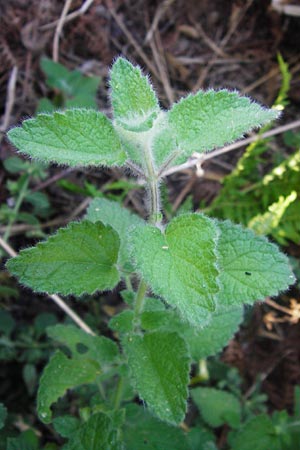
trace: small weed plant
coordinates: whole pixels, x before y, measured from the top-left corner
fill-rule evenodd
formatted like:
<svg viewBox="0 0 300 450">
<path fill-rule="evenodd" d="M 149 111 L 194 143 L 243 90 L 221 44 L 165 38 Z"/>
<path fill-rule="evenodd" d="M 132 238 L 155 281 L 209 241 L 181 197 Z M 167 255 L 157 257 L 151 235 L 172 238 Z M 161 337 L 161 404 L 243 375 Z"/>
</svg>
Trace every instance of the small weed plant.
<svg viewBox="0 0 300 450">
<path fill-rule="evenodd" d="M 215 354 L 223 348 L 236 331 L 242 319 L 243 305 L 275 295 L 295 282 L 285 255 L 266 239 L 228 221 L 219 221 L 198 213 L 184 213 L 165 223 L 163 219 L 160 190 L 166 171 L 171 167 L 182 163 L 194 152 L 206 152 L 241 137 L 247 132 L 277 118 L 278 112 L 266 109 L 235 92 L 210 90 L 188 95 L 167 111 L 162 110 L 149 80 L 140 70 L 125 59 L 119 57 L 113 65 L 110 76 L 110 90 L 113 112 L 113 121 L 93 109 L 75 109 L 39 115 L 10 130 L 7 136 L 20 152 L 38 160 L 71 166 L 126 167 L 144 181 L 147 191 L 148 221 L 144 220 L 115 202 L 102 198 L 93 199 L 83 220 L 72 223 L 35 247 L 22 250 L 18 256 L 7 261 L 8 270 L 36 292 L 77 296 L 115 289 L 121 281 L 126 288 L 121 293 L 127 307 L 109 321 L 109 326 L 118 341 L 102 336 L 90 335 L 75 326 L 58 324 L 47 328 L 48 335 L 64 346 L 53 354 L 40 379 L 37 403 L 39 419 L 46 424 L 53 422 L 55 428 L 66 440 L 64 450 L 115 449 L 180 449 L 203 448 L 199 445 L 192 447 L 191 438 L 177 426 L 184 420 L 187 409 L 189 377 L 192 363 Z M 83 386 L 90 390 L 90 399 L 87 406 L 78 405 L 79 417 L 57 415 L 57 406 L 68 389 L 78 392 Z M 205 401 L 210 391 L 202 391 L 201 398 L 195 394 L 195 400 L 202 412 L 207 409 Z M 225 417 L 220 418 L 211 421 L 216 427 Z M 228 424 L 237 424 L 233 413 Z M 144 402 L 146 409 L 138 405 L 137 398 Z M 225 397 L 218 400 L 224 405 L 228 401 Z M 218 394 L 213 391 L 212 404 Z"/>
</svg>

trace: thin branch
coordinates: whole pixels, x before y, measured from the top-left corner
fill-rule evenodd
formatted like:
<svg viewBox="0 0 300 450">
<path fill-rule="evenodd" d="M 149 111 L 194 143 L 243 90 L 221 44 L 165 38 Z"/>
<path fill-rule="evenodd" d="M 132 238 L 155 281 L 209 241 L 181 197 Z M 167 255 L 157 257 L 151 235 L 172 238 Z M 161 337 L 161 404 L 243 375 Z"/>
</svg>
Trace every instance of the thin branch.
<svg viewBox="0 0 300 450">
<path fill-rule="evenodd" d="M 11 114 L 15 100 L 15 95 L 16 85 L 18 70 L 17 66 L 14 66 L 13 68 L 8 82 L 7 95 L 5 107 L 5 111 L 3 121 L 1 126 L 0 127 L 0 131 L 5 132 L 9 125 L 10 121 Z"/>
<path fill-rule="evenodd" d="M 256 134 L 253 136 L 243 140 L 215 150 L 210 153 L 206 153 L 196 154 L 197 156 L 192 158 L 191 160 L 185 163 L 171 168 L 162 173 L 161 177 L 165 177 L 178 172 L 195 166 L 200 161 L 201 163 L 205 161 L 209 160 L 215 157 L 228 152 L 242 147 L 261 139 L 263 139 L 277 135 L 296 128 L 300 127 L 300 120 L 296 120 L 288 124 L 278 127 L 274 129 L 261 134 Z"/>
<path fill-rule="evenodd" d="M 59 296 L 55 294 L 51 295 L 48 294 L 48 297 L 52 299 L 74 322 L 83 330 L 88 334 L 95 336 L 96 335 L 88 325 L 69 307 Z M 18 256 L 17 255 L 17 254 L 13 248 L 7 243 L 3 240 L 1 236 L 0 237 L 0 246 L 12 257 Z"/>
<path fill-rule="evenodd" d="M 60 17 L 55 31 L 53 43 L 53 61 L 58 62 L 59 50 L 59 41 L 62 30 L 65 23 L 68 12 L 71 6 L 72 0 L 66 0 Z"/>
<path fill-rule="evenodd" d="M 89 8 L 92 4 L 94 0 L 86 0 L 79 9 L 76 10 L 71 13 L 65 17 L 64 23 L 66 23 L 84 14 Z M 41 30 L 47 30 L 55 27 L 58 23 L 60 19 L 59 19 L 47 24 L 40 27 Z"/>
</svg>

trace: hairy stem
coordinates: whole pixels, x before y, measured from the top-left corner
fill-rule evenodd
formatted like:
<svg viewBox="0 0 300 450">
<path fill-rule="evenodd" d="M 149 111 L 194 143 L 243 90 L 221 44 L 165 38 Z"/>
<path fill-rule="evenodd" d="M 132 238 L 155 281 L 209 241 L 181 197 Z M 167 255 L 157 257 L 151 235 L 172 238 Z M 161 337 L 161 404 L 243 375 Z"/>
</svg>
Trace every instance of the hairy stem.
<svg viewBox="0 0 300 450">
<path fill-rule="evenodd" d="M 146 182 L 149 194 L 150 199 L 149 214 L 149 222 L 155 226 L 159 226 L 161 219 L 160 208 L 161 204 L 160 193 L 159 181 L 159 177 L 155 169 L 152 152 L 150 145 L 147 143 L 144 148 L 144 157 L 146 177 Z"/>
<path fill-rule="evenodd" d="M 138 290 L 136 296 L 134 311 L 134 315 L 136 319 L 138 318 L 143 310 L 145 296 L 147 291 L 147 286 L 146 282 L 142 279 L 140 282 Z"/>
</svg>

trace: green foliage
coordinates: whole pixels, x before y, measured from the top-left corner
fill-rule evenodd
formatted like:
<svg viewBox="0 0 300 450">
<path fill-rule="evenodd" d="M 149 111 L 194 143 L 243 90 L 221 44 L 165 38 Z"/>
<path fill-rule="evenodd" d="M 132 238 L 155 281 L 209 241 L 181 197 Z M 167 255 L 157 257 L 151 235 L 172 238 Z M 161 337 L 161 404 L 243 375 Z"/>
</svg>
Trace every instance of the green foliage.
<svg viewBox="0 0 300 450">
<path fill-rule="evenodd" d="M 44 292 L 81 295 L 86 292 L 91 294 L 97 290 L 112 289 L 120 279 L 116 268 L 119 246 L 119 239 L 117 233 L 110 227 L 98 222 L 94 224 L 87 221 L 79 223 L 71 223 L 68 228 L 61 229 L 46 242 L 38 244 L 35 248 L 23 250 L 19 256 L 9 261 L 7 267 L 14 274 L 18 275 L 21 281 L 37 291 Z"/>
<path fill-rule="evenodd" d="M 62 352 L 57 351 L 51 358 L 40 380 L 37 403 L 38 414 L 41 420 L 46 423 L 50 423 L 52 416 L 50 406 L 65 394 L 66 390 L 85 383 L 92 383 L 100 372 L 100 368 L 95 362 L 85 358 L 80 358 L 80 365 L 77 359 L 68 359 Z"/>
<path fill-rule="evenodd" d="M 192 391 L 192 396 L 193 400 L 199 409 L 204 420 L 212 427 L 218 427 L 226 423 L 232 427 L 237 428 L 239 425 L 241 413 L 241 405 L 235 396 L 225 391 L 217 390 L 213 388 L 197 388 Z"/>
<path fill-rule="evenodd" d="M 12 143 L 23 152 L 34 158 L 40 159 L 46 162 L 54 161 L 61 164 L 67 164 L 71 166 L 106 165 L 108 166 L 117 164 L 120 165 L 125 161 L 125 154 L 121 147 L 119 138 L 112 125 L 105 115 L 99 112 L 88 110 L 75 109 L 64 112 L 54 112 L 52 115 L 48 114 L 39 114 L 36 119 L 29 119 L 24 121 L 22 127 L 12 129 L 8 132 L 8 136 Z"/>
<path fill-rule="evenodd" d="M 187 406 L 190 363 L 221 350 L 237 330 L 242 318 L 242 304 L 255 302 L 286 288 L 295 281 L 287 258 L 265 239 L 228 222 L 217 221 L 200 214 L 183 214 L 164 224 L 161 212 L 160 184 L 165 169 L 175 165 L 194 151 L 205 151 L 224 144 L 277 117 L 277 112 L 266 109 L 237 94 L 226 91 L 199 92 L 180 101 L 169 112 L 161 111 L 153 89 L 139 68 L 119 57 L 111 70 L 111 95 L 114 117 L 112 121 L 102 114 L 92 110 L 76 109 L 51 115 L 41 114 L 9 132 L 9 138 L 21 152 L 33 157 L 73 166 L 99 165 L 110 166 L 127 166 L 144 180 L 148 193 L 148 223 L 117 204 L 99 197 L 93 200 L 83 221 L 73 223 L 36 247 L 22 251 L 7 263 L 7 267 L 23 283 L 37 291 L 77 295 L 115 288 L 120 280 L 126 284 L 125 299 L 128 308 L 111 319 L 109 325 L 120 346 L 104 337 L 86 335 L 72 326 L 58 325 L 48 328 L 48 335 L 64 346 L 66 354 L 59 350 L 52 356 L 41 377 L 38 395 L 38 413 L 42 421 L 49 423 L 52 419 L 51 406 L 71 388 L 76 394 L 84 393 L 85 403 L 75 402 L 79 422 L 66 419 L 56 423 L 56 428 L 68 440 L 63 448 L 69 450 L 141 448 L 145 443 L 149 449 L 162 448 L 154 427 L 171 439 L 163 448 L 216 449 L 215 443 L 203 425 L 190 436 L 186 436 L 175 426 L 184 420 Z M 204 419 L 215 427 L 225 423 L 235 427 L 239 425 L 241 406 L 232 395 L 211 390 L 208 396 L 197 397 Z M 143 414 L 131 405 L 138 396 L 157 418 L 149 417 L 147 412 L 141 419 L 142 425 L 131 419 Z M 224 405 L 230 403 L 231 411 L 224 413 Z M 55 415 L 59 416 L 60 405 L 56 404 Z M 212 399 L 218 409 L 210 408 Z"/>
<path fill-rule="evenodd" d="M 101 80 L 100 77 L 92 76 L 84 76 L 80 71 L 76 70 L 71 71 L 61 64 L 47 58 L 42 58 L 40 63 L 42 69 L 46 76 L 46 83 L 55 93 L 54 97 L 50 100 L 46 98 L 41 99 L 38 106 L 38 112 L 51 112 L 56 109 L 67 108 L 84 107 L 97 109 L 96 98 L 96 94 Z"/>
<path fill-rule="evenodd" d="M 175 333 L 154 332 L 148 333 L 143 336 L 131 335 L 123 340 L 123 344 L 125 352 L 128 357 L 128 363 L 134 385 L 139 393 L 141 398 L 146 401 L 149 407 L 160 419 L 173 424 L 177 424 L 184 419 L 186 408 L 186 402 L 188 393 L 187 388 L 189 373 L 189 364 L 188 351 L 185 343 L 183 339 Z M 157 350 L 159 346 L 160 351 Z"/>
<path fill-rule="evenodd" d="M 270 139 L 259 140 L 249 145 L 237 164 L 235 170 L 223 180 L 221 191 L 206 211 L 209 215 L 220 218 L 229 219 L 235 222 L 243 224 L 254 230 L 258 234 L 271 235 L 280 245 L 288 245 L 289 240 L 299 244 L 300 236 L 300 227 L 298 218 L 300 213 L 300 204 L 299 200 L 300 194 L 300 147 L 299 134 L 289 132 L 284 135 L 284 143 L 295 151 L 287 158 L 282 160 L 283 149 L 279 149 L 273 158 L 271 170 L 268 154 L 272 148 L 270 144 Z M 279 54 L 278 61 L 282 76 L 282 84 L 277 98 L 273 105 L 280 110 L 286 106 L 291 77 L 287 65 Z M 261 176 L 262 172 L 266 175 Z"/>
</svg>

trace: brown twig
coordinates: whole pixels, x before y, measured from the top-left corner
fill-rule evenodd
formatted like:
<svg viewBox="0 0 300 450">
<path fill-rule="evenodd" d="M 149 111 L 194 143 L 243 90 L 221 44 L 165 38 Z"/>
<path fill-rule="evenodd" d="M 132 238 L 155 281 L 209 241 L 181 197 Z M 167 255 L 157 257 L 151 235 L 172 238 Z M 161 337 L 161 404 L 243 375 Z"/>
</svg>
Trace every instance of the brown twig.
<svg viewBox="0 0 300 450">
<path fill-rule="evenodd" d="M 58 62 L 59 56 L 59 41 L 62 30 L 65 23 L 68 12 L 71 6 L 72 0 L 65 0 L 65 3 L 55 31 L 53 43 L 53 53 L 52 55 L 53 61 Z"/>
<path fill-rule="evenodd" d="M 165 13 L 168 9 L 174 2 L 174 0 L 165 0 L 161 3 L 160 3 L 156 10 L 152 23 L 146 35 L 144 42 L 144 44 L 146 44 L 151 41 L 160 21 Z"/>
<path fill-rule="evenodd" d="M 15 99 L 16 84 L 17 80 L 18 70 L 17 66 L 14 66 L 13 68 L 8 82 L 7 95 L 5 106 L 5 111 L 3 119 L 2 124 L 0 127 L 0 132 L 5 132 L 9 126 L 11 114 L 14 105 Z"/>
<path fill-rule="evenodd" d="M 64 24 L 80 16 L 85 14 L 92 4 L 94 0 L 86 0 L 82 5 L 80 8 L 66 16 L 64 20 Z M 55 27 L 58 23 L 60 19 L 59 19 L 47 24 L 40 27 L 41 30 L 47 30 Z"/>
<path fill-rule="evenodd" d="M 91 335 L 95 336 L 95 334 L 89 326 L 69 307 L 58 295 L 54 294 L 52 295 L 48 295 L 48 297 L 52 299 L 74 322 L 83 330 L 87 333 Z M 17 254 L 13 248 L 6 242 L 0 236 L 0 246 L 12 257 L 18 256 L 17 255 Z"/>
</svg>

